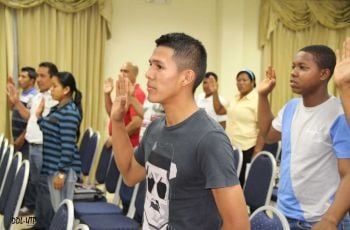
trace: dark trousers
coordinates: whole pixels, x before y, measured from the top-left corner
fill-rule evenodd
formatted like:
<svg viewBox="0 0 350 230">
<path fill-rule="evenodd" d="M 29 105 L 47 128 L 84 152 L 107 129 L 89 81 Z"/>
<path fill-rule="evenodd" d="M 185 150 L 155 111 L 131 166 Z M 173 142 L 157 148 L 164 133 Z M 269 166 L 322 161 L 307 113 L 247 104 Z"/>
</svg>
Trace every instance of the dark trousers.
<svg viewBox="0 0 350 230">
<path fill-rule="evenodd" d="M 240 183 L 242 187 L 243 188 L 245 181 L 246 168 L 246 164 L 251 162 L 253 153 L 254 151 L 255 146 L 247 150 L 243 151 L 242 150 L 243 155 L 243 159 L 241 171 L 239 177 Z"/>
<path fill-rule="evenodd" d="M 29 155 L 28 157 L 30 165 L 30 172 L 28 185 L 25 194 L 23 204 L 30 209 L 35 209 L 35 205 L 37 194 L 38 185 L 39 181 L 42 164 L 42 145 L 30 144 L 29 147 Z"/>
<path fill-rule="evenodd" d="M 45 175 L 41 174 L 40 177 L 37 192 L 37 197 L 35 207 L 36 205 L 35 213 L 37 224 L 36 222 L 36 227 L 39 229 L 49 229 L 50 224 L 54 215 L 54 211 L 52 205 L 50 197 L 50 194 L 48 186 L 48 175 Z"/>
</svg>

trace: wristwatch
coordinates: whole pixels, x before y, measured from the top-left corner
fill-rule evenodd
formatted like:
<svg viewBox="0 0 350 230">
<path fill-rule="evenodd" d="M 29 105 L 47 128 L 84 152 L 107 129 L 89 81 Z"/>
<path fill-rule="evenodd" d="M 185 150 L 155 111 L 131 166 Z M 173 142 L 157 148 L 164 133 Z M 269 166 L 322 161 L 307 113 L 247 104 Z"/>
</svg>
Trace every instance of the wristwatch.
<svg viewBox="0 0 350 230">
<path fill-rule="evenodd" d="M 60 171 L 57 175 L 57 178 L 61 179 L 65 179 L 65 174 L 61 172 Z"/>
</svg>

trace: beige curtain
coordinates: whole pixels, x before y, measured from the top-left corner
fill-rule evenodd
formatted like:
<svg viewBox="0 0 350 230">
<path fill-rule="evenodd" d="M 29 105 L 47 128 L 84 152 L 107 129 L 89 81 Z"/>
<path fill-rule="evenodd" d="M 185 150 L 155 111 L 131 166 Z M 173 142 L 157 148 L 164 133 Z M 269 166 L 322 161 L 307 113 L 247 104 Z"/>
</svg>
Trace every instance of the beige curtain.
<svg viewBox="0 0 350 230">
<path fill-rule="evenodd" d="M 259 43 L 263 51 L 263 65 L 264 71 L 270 64 L 276 69 L 277 81 L 276 86 L 270 98 L 272 109 L 275 114 L 288 100 L 297 95 L 293 95 L 289 86 L 289 81 L 292 61 L 295 54 L 298 50 L 307 45 L 314 44 L 322 44 L 327 45 L 335 50 L 340 47 L 346 36 L 350 36 L 350 1 L 324 0 L 302 0 L 296 1 L 286 0 L 282 1 L 278 0 L 262 0 L 260 15 L 260 20 Z M 329 88 L 331 94 L 338 95 L 332 81 L 330 81 Z"/>
<path fill-rule="evenodd" d="M 105 130 L 103 121 L 100 114 L 104 114 L 102 86 L 103 84 L 103 72 L 105 43 L 110 34 L 109 29 L 111 17 L 111 0 L 95 0 L 65 1 L 49 0 L 41 0 L 37 1 L 31 0 L 20 1 L 6 0 L 0 0 L 5 6 L 16 8 L 19 57 L 19 67 L 26 66 L 32 66 L 36 68 L 41 61 L 50 61 L 56 64 L 60 71 L 68 71 L 72 72 L 76 79 L 78 88 L 82 91 L 83 97 L 83 113 L 84 117 L 81 128 L 81 132 L 90 126 L 95 130 Z M 5 75 L 2 74 L 1 82 L 8 71 L 4 71 Z M 8 125 L 3 129 L 8 130 Z"/>
<path fill-rule="evenodd" d="M 9 106 L 7 102 L 6 88 L 6 84 L 7 76 L 11 73 L 13 62 L 13 38 L 12 40 L 13 31 L 12 10 L 5 6 L 0 4 L 0 110 L 1 116 L 0 129 L 0 133 L 5 134 L 7 138 L 11 137 L 10 128 L 10 121 Z"/>
</svg>

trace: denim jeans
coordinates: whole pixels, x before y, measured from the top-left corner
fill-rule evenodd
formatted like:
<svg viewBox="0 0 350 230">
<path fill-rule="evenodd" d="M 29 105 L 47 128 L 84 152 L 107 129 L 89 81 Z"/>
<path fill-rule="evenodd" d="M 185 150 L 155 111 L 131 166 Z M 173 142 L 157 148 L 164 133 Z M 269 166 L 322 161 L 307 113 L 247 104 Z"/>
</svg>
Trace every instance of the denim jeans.
<svg viewBox="0 0 350 230">
<path fill-rule="evenodd" d="M 53 210 L 50 198 L 50 194 L 48 186 L 48 175 L 41 174 L 39 180 L 37 193 L 36 206 L 35 213 L 37 224 L 36 222 L 36 227 L 39 229 L 43 228 L 48 230 L 52 219 L 54 215 L 54 210 Z"/>
<path fill-rule="evenodd" d="M 303 221 L 287 218 L 289 223 L 290 229 L 291 230 L 304 230 L 311 229 L 313 225 L 317 223 L 318 222 L 311 222 Z M 350 230 L 350 219 L 349 214 L 346 214 L 342 221 L 340 223 L 337 228 L 339 230 Z"/>
<path fill-rule="evenodd" d="M 26 191 L 24 199 L 24 206 L 28 207 L 30 209 L 34 209 L 36 201 L 38 185 L 42 166 L 42 145 L 40 144 L 30 144 L 29 147 L 29 157 L 30 169 L 29 182 Z"/>
<path fill-rule="evenodd" d="M 77 180 L 77 176 L 75 171 L 71 169 L 70 169 L 66 175 L 64 186 L 63 188 L 59 190 L 54 188 L 53 183 L 54 177 L 55 179 L 56 174 L 48 176 L 48 186 L 50 193 L 50 201 L 51 199 L 52 206 L 55 212 L 57 211 L 60 204 L 64 199 L 68 199 L 73 200 L 73 199 L 75 184 Z"/>
</svg>

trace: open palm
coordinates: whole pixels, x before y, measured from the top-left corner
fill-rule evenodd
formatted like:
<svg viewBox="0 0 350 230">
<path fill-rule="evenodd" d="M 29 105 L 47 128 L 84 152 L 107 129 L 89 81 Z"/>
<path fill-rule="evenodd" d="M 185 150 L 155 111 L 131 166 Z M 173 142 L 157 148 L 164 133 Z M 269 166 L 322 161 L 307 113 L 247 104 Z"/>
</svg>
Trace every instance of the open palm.
<svg viewBox="0 0 350 230">
<path fill-rule="evenodd" d="M 128 100 L 129 88 L 129 81 L 125 80 L 124 76 L 119 76 L 119 78 L 116 82 L 116 96 L 112 106 L 111 113 L 111 119 L 118 122 L 122 122 L 124 121 L 124 117 L 126 113 L 128 110 L 129 104 Z"/>
<path fill-rule="evenodd" d="M 262 95 L 267 95 L 272 91 L 275 86 L 276 82 L 276 78 L 275 71 L 270 65 L 266 71 L 266 76 L 263 81 L 259 84 L 258 91 L 259 94 Z"/>
<path fill-rule="evenodd" d="M 113 79 L 110 77 L 104 81 L 104 86 L 103 90 L 104 88 L 104 93 L 111 93 L 113 89 Z"/>
<path fill-rule="evenodd" d="M 343 46 L 343 48 L 341 54 L 338 50 L 337 61 L 337 63 L 334 72 L 334 79 L 336 86 L 340 88 L 346 85 L 350 85 L 350 37 L 349 37 L 344 41 Z"/>
<path fill-rule="evenodd" d="M 7 94 L 9 99 L 12 104 L 14 104 L 19 101 L 19 93 L 15 86 L 15 85 L 12 78 L 8 78 L 7 87 Z"/>
</svg>

